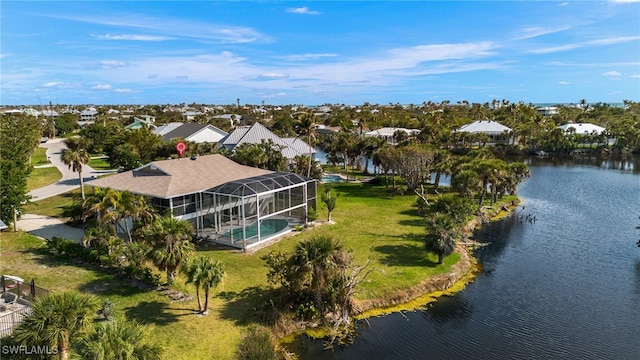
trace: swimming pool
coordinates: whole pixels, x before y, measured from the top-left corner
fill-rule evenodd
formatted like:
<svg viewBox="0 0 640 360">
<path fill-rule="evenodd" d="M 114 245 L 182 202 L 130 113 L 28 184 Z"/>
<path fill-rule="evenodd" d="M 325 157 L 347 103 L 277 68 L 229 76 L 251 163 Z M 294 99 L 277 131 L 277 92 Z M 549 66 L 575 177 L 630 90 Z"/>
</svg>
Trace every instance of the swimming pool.
<svg viewBox="0 0 640 360">
<path fill-rule="evenodd" d="M 345 180 L 339 175 L 335 174 L 328 174 L 322 176 L 321 181 L 324 183 L 337 182 L 341 182 Z"/>
<path fill-rule="evenodd" d="M 289 224 L 287 220 L 281 219 L 267 219 L 261 220 L 260 229 L 260 237 L 264 238 L 280 232 L 287 228 Z M 258 221 L 250 224 L 245 227 L 245 231 L 246 239 L 250 239 L 258 236 Z M 226 231 L 222 236 L 228 237 L 232 237 L 234 241 L 243 239 L 243 228 L 238 228 Z"/>
</svg>

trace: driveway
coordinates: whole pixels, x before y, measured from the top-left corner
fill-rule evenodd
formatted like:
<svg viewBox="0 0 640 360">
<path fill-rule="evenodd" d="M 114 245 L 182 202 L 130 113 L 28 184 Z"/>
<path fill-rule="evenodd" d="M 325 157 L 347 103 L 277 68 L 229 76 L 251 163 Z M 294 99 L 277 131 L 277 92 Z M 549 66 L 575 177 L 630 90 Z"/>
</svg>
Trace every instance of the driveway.
<svg viewBox="0 0 640 360">
<path fill-rule="evenodd" d="M 31 195 L 34 202 L 65 193 L 78 188 L 80 183 L 78 174 L 69 169 L 61 160 L 61 155 L 62 151 L 66 146 L 61 138 L 53 139 L 39 146 L 47 149 L 46 154 L 52 166 L 56 166 L 63 176 L 58 182 L 33 190 L 29 193 Z M 59 237 L 81 242 L 84 235 L 84 230 L 72 227 L 65 224 L 57 218 L 33 214 L 23 214 L 17 224 L 18 230 L 24 231 L 36 236 L 46 239 L 50 239 L 53 237 Z M 82 174 L 85 182 L 99 176 L 111 171 L 97 171 L 84 164 Z"/>
<path fill-rule="evenodd" d="M 62 162 L 61 157 L 62 150 L 66 148 L 62 138 L 50 139 L 47 143 L 44 143 L 39 146 L 47 149 L 46 154 L 52 166 L 56 166 L 63 176 L 58 182 L 36 189 L 29 192 L 34 202 L 51 197 L 62 194 L 75 189 L 79 188 L 80 182 L 78 174 L 69 169 L 69 167 Z M 97 171 L 87 165 L 83 165 L 83 169 L 82 173 L 84 182 L 90 180 L 102 175 L 114 172 L 109 170 L 105 171 Z"/>
</svg>

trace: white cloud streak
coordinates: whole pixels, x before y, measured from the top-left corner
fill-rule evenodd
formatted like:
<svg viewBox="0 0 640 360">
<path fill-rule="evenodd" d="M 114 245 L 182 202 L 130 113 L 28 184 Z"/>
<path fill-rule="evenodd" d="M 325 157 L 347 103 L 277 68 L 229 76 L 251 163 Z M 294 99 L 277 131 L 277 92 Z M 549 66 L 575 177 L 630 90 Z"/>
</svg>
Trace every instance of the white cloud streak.
<svg viewBox="0 0 640 360">
<path fill-rule="evenodd" d="M 286 12 L 291 13 L 307 15 L 317 15 L 322 14 L 318 11 L 311 10 L 307 7 L 301 7 L 299 8 L 288 8 L 286 11 Z"/>
<path fill-rule="evenodd" d="M 115 40 L 138 41 L 162 41 L 171 40 L 175 38 L 165 36 L 152 35 L 130 34 L 122 34 L 118 35 L 106 34 L 104 35 L 93 35 L 97 38 L 103 40 Z"/>
<path fill-rule="evenodd" d="M 619 37 L 600 39 L 583 42 L 551 47 L 536 49 L 529 51 L 530 53 L 539 54 L 544 54 L 553 53 L 571 50 L 584 47 L 599 46 L 608 45 L 631 42 L 640 40 L 640 36 L 627 36 L 623 37 Z"/>
</svg>

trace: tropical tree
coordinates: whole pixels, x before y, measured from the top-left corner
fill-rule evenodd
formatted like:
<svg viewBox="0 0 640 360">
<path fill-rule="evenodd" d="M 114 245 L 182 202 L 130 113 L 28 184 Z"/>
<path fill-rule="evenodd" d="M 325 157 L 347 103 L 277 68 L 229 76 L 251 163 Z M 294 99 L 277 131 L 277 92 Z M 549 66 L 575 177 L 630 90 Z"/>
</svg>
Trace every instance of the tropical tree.
<svg viewBox="0 0 640 360">
<path fill-rule="evenodd" d="M 92 227 L 85 230 L 85 235 L 82 240 L 83 244 L 87 247 L 91 246 L 97 248 L 102 249 L 106 249 L 107 255 L 113 255 L 116 251 L 123 243 L 122 239 L 116 236 L 115 235 L 112 228 L 105 226 L 100 226 L 96 227 Z"/>
<path fill-rule="evenodd" d="M 58 359 L 68 359 L 71 351 L 70 346 L 73 341 L 90 333 L 93 329 L 93 318 L 98 306 L 97 298 L 93 296 L 74 292 L 66 292 L 62 293 L 54 293 L 36 299 L 31 308 L 31 313 L 14 332 L 15 339 L 22 345 L 29 346 L 48 346 L 57 348 Z"/>
<path fill-rule="evenodd" d="M 191 241 L 194 231 L 191 223 L 168 216 L 159 218 L 152 224 L 147 234 L 147 238 L 153 249 L 150 254 L 153 262 L 161 271 L 166 271 L 167 279 L 167 284 L 172 284 L 175 279 L 176 271 L 183 261 L 187 260 L 191 256 L 195 250 L 193 243 Z"/>
<path fill-rule="evenodd" d="M 437 255 L 438 257 L 438 264 L 443 264 L 444 257 L 453 253 L 455 249 L 456 239 L 459 235 L 459 230 L 451 218 L 445 214 L 437 213 L 431 217 L 427 218 L 426 233 L 424 240 L 426 250 Z"/>
<path fill-rule="evenodd" d="M 295 125 L 298 136 L 306 137 L 307 143 L 310 147 L 308 168 L 306 177 L 310 177 L 312 160 L 313 160 L 312 155 L 311 149 L 313 149 L 314 144 L 316 137 L 315 126 L 312 115 L 307 113 L 300 117 L 296 125 Z"/>
<path fill-rule="evenodd" d="M 84 184 L 82 174 L 83 165 L 87 164 L 90 159 L 90 155 L 84 147 L 78 147 L 74 149 L 70 148 L 64 149 L 63 148 L 61 158 L 62 162 L 75 172 L 77 172 L 79 177 L 80 182 L 81 194 L 83 201 L 85 198 Z"/>
<path fill-rule="evenodd" d="M 42 133 L 41 121 L 32 116 L 5 115 L 0 117 L 0 218 L 7 224 L 13 223 L 14 228 L 17 232 L 16 222 L 24 207 L 30 200 L 26 184 L 29 175 L 32 169 L 30 165 L 30 158 L 37 145 Z"/>
<path fill-rule="evenodd" d="M 79 352 L 83 359 L 106 360 L 158 360 L 162 359 L 163 350 L 160 346 L 149 341 L 150 336 L 147 329 L 142 325 L 135 322 L 127 321 L 109 321 L 97 327 L 96 331 L 84 340 Z"/>
<path fill-rule="evenodd" d="M 321 198 L 322 202 L 326 205 L 327 209 L 327 215 L 328 213 L 327 220 L 329 222 L 331 222 L 331 215 L 336 206 L 337 199 L 339 195 L 332 191 L 331 187 L 328 185 L 325 186 L 325 191 L 321 194 Z"/>
</svg>

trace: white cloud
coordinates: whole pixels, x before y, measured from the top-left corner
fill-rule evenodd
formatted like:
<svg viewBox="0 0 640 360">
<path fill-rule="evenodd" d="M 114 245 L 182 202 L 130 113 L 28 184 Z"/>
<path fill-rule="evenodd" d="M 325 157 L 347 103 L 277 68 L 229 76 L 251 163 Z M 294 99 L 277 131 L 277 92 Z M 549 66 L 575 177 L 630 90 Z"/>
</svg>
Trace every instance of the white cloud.
<svg viewBox="0 0 640 360">
<path fill-rule="evenodd" d="M 550 28 L 534 26 L 529 27 L 525 27 L 516 32 L 516 34 L 514 37 L 515 40 L 520 40 L 529 39 L 537 37 L 555 33 L 567 30 L 571 28 L 569 26 L 565 26 L 554 28 Z"/>
<path fill-rule="evenodd" d="M 629 77 L 631 78 L 640 78 L 640 74 L 634 74 Z"/>
<path fill-rule="evenodd" d="M 613 3 L 623 4 L 627 3 L 631 3 L 640 2 L 640 0 L 609 0 Z"/>
<path fill-rule="evenodd" d="M 571 82 L 565 81 L 559 81 L 559 84 L 562 85 L 567 85 L 571 84 Z"/>
<path fill-rule="evenodd" d="M 68 89 L 81 87 L 80 86 L 79 84 L 60 82 L 57 82 L 53 81 L 55 82 L 48 82 L 40 86 L 43 88 Z"/>
<path fill-rule="evenodd" d="M 301 61 L 316 60 L 321 58 L 330 57 L 336 57 L 337 55 L 338 54 L 326 53 L 321 53 L 317 54 L 310 53 L 306 54 L 297 54 L 279 57 L 280 58 L 285 60 L 294 61 Z"/>
<path fill-rule="evenodd" d="M 115 60 L 103 60 L 98 62 L 95 66 L 96 67 L 104 69 L 109 69 L 132 66 L 131 65 L 131 64 L 126 62 Z"/>
<path fill-rule="evenodd" d="M 97 85 L 90 88 L 93 90 L 111 90 L 112 86 L 109 84 L 100 84 L 102 85 Z"/>
<path fill-rule="evenodd" d="M 620 72 L 614 71 L 609 71 L 602 74 L 603 76 L 614 77 L 618 77 L 622 75 Z"/>
<path fill-rule="evenodd" d="M 41 86 L 47 88 L 57 87 L 63 85 L 63 83 L 61 82 L 48 82 L 44 84 Z"/>
<path fill-rule="evenodd" d="M 112 92 L 119 93 L 133 93 L 133 90 L 124 88 L 125 89 L 117 88 L 112 90 L 114 91 Z"/>
<path fill-rule="evenodd" d="M 167 17 L 155 17 L 139 14 L 109 14 L 105 15 L 79 15 L 51 16 L 56 18 L 114 27 L 118 30 L 129 27 L 135 31 L 143 30 L 146 34 L 92 35 L 95 37 L 112 40 L 160 41 L 185 38 L 220 43 L 272 42 L 269 37 L 249 27 L 217 24 L 189 19 L 182 19 Z"/>
<path fill-rule="evenodd" d="M 130 34 L 122 34 L 118 35 L 107 34 L 103 35 L 93 35 L 97 38 L 103 40 L 116 40 L 139 41 L 164 41 L 173 39 L 173 38 L 165 36 L 152 35 Z"/>
<path fill-rule="evenodd" d="M 5 54 L 0 54 L 0 59 L 10 56 L 10 54 L 9 54 L 3 53 Z"/>
<path fill-rule="evenodd" d="M 311 10 L 307 7 L 302 7 L 298 8 L 288 8 L 286 11 L 286 12 L 298 14 L 311 15 L 317 15 L 321 14 L 321 13 L 317 11 Z"/>
<path fill-rule="evenodd" d="M 282 79 L 289 78 L 289 74 L 285 73 L 269 72 L 264 72 L 266 73 L 262 73 L 259 77 L 261 79 Z"/>
<path fill-rule="evenodd" d="M 600 39 L 594 40 L 578 43 L 569 44 L 558 46 L 531 50 L 530 53 L 543 54 L 552 53 L 570 50 L 584 47 L 606 45 L 616 44 L 629 42 L 636 41 L 640 40 L 640 36 L 626 36 L 624 37 L 619 37 Z"/>
</svg>

